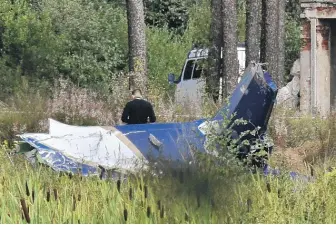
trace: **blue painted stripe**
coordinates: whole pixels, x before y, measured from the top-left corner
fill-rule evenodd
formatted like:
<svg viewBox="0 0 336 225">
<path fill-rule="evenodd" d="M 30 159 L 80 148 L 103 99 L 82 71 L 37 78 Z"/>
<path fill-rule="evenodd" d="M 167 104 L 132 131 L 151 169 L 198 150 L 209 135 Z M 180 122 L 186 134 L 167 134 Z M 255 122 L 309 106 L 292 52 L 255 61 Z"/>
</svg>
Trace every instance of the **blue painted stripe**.
<svg viewBox="0 0 336 225">
<path fill-rule="evenodd" d="M 78 173 L 78 171 L 81 171 L 82 175 L 86 176 L 94 174 L 98 174 L 99 172 L 97 167 L 86 164 L 80 163 L 66 156 L 55 149 L 44 144 L 37 140 L 33 138 L 25 138 L 23 137 L 21 138 L 35 148 L 42 159 L 45 163 L 46 163 L 52 168 L 57 171 L 69 172 Z"/>
<path fill-rule="evenodd" d="M 147 159 L 162 157 L 168 160 L 178 161 L 182 161 L 191 157 L 190 147 L 194 147 L 199 151 L 204 151 L 204 136 L 197 128 L 204 120 L 197 120 L 197 121 L 186 123 L 161 123 L 151 124 L 129 125 L 124 125 L 116 126 L 116 128 L 124 134 L 141 152 Z M 162 146 L 158 147 L 151 143 L 149 137 L 151 134 L 162 143 Z"/>
<path fill-rule="evenodd" d="M 225 104 L 217 113 L 213 118 L 212 120 L 222 120 L 224 115 L 225 117 L 230 118 L 234 113 L 241 99 L 246 95 L 250 96 L 250 93 L 247 91 L 251 91 L 248 88 L 251 82 L 254 77 L 252 72 L 248 71 L 247 71 L 233 92 L 229 100 L 229 104 Z M 246 90 L 246 92 L 242 92 L 242 90 Z"/>
<path fill-rule="evenodd" d="M 259 126 L 263 132 L 267 129 L 267 125 L 274 102 L 276 95 L 276 87 L 269 74 L 267 72 L 265 79 L 262 78 L 251 72 L 247 72 L 242 80 L 234 91 L 230 100 L 230 105 L 222 108 L 213 119 L 219 121 L 223 119 L 223 115 L 229 106 L 227 117 L 231 117 L 236 112 L 234 119 L 243 119 L 250 122 L 248 125 L 244 125 L 234 126 L 234 130 L 235 130 L 239 133 L 248 130 L 254 129 Z M 232 120 L 230 124 L 231 124 L 235 121 Z"/>
<path fill-rule="evenodd" d="M 132 141 L 125 135 L 119 130 L 117 128 L 113 127 L 107 129 L 110 129 L 113 133 L 114 131 L 113 135 L 117 135 L 116 136 L 119 140 L 120 141 L 124 144 L 139 158 L 144 158 L 144 157 L 142 153 Z"/>
</svg>

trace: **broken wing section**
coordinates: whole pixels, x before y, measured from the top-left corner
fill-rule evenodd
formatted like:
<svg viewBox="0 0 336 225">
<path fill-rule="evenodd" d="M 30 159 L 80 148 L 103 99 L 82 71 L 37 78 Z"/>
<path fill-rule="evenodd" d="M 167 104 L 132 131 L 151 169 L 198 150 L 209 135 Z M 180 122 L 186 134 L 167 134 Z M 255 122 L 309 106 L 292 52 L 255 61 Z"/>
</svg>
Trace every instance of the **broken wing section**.
<svg viewBox="0 0 336 225">
<path fill-rule="evenodd" d="M 245 71 L 244 75 L 230 97 L 228 104 L 224 105 L 210 121 L 199 126 L 200 131 L 205 134 L 209 128 L 215 128 L 218 135 L 222 135 L 222 130 L 232 127 L 231 139 L 239 139 L 239 143 L 243 143 L 245 140 L 250 144 L 239 149 L 239 158 L 246 158 L 251 153 L 256 153 L 263 149 L 270 153 L 273 147 L 273 142 L 266 132 L 268 124 L 276 98 L 277 92 L 277 88 L 270 75 L 267 71 L 263 71 L 261 65 L 252 63 Z M 237 119 L 246 121 L 248 123 L 234 123 Z M 229 119 L 229 123 L 224 123 L 225 118 Z M 258 159 L 259 161 L 263 161 L 263 159 Z M 247 132 L 249 131 L 256 131 L 254 132 Z"/>
<path fill-rule="evenodd" d="M 109 130 L 96 126 L 81 127 L 64 124 L 54 120 L 49 119 L 50 126 L 48 134 L 33 134 L 31 133 L 19 135 L 20 138 L 31 146 L 36 150 L 36 156 L 39 161 L 44 163 L 51 167 L 57 171 L 63 171 L 76 173 L 80 172 L 84 175 L 95 174 L 99 174 L 98 166 L 108 169 L 126 170 L 130 171 L 139 169 L 142 164 L 141 162 L 142 158 L 140 151 L 131 143 L 116 129 Z"/>
<path fill-rule="evenodd" d="M 184 163 L 194 159 L 194 151 L 204 152 L 204 135 L 201 134 L 197 128 L 197 127 L 206 120 L 202 119 L 197 121 L 180 123 L 159 123 L 151 124 L 129 125 L 124 125 L 116 126 L 116 128 L 126 136 L 141 152 L 144 157 L 149 161 L 153 161 L 157 162 L 158 160 L 168 162 L 172 165 L 173 164 Z"/>
<path fill-rule="evenodd" d="M 276 99 L 277 92 L 277 88 L 270 75 L 267 71 L 263 71 L 260 64 L 250 64 L 248 68 L 245 71 L 244 75 L 230 97 L 229 103 L 219 110 L 215 117 L 211 120 L 215 121 L 222 120 L 224 115 L 230 118 L 234 115 L 232 119 L 232 124 L 234 119 L 243 119 L 249 122 L 248 130 L 260 126 L 264 132 L 265 131 Z M 239 133 L 246 130 L 246 126 L 241 128 L 236 128 Z"/>
</svg>

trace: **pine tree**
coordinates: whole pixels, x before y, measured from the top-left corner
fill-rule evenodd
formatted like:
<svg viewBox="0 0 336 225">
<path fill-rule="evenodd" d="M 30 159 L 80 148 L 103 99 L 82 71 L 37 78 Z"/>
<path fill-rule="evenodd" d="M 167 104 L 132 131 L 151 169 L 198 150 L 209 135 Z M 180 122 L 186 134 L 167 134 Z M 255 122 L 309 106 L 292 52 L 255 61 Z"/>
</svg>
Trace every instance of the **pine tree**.
<svg viewBox="0 0 336 225">
<path fill-rule="evenodd" d="M 147 86 L 147 62 L 146 55 L 147 57 L 146 48 L 145 23 L 144 16 L 144 6 L 142 0 L 126 0 L 127 11 L 128 29 L 129 56 L 129 68 L 131 76 L 130 77 L 130 89 L 139 88 L 144 92 L 146 92 Z"/>
<path fill-rule="evenodd" d="M 226 99 L 232 92 L 236 86 L 239 74 L 239 66 L 237 52 L 238 37 L 237 36 L 237 4 L 236 0 L 222 0 L 222 6 L 223 12 L 222 16 L 223 30 L 223 95 Z"/>
<path fill-rule="evenodd" d="M 211 0 L 211 9 L 212 15 L 210 37 L 211 46 L 209 54 L 209 72 L 206 79 L 207 85 L 207 91 L 214 99 L 216 101 L 218 97 L 219 92 L 219 88 L 218 86 L 220 77 L 222 76 L 221 69 L 222 64 L 221 55 L 221 50 L 223 46 L 223 38 L 222 15 L 222 0 Z"/>
<path fill-rule="evenodd" d="M 246 5 L 246 61 L 245 66 L 247 67 L 250 62 L 253 61 L 259 62 L 260 61 L 259 54 L 260 49 L 261 27 L 261 18 L 262 0 L 247 0 Z"/>
</svg>

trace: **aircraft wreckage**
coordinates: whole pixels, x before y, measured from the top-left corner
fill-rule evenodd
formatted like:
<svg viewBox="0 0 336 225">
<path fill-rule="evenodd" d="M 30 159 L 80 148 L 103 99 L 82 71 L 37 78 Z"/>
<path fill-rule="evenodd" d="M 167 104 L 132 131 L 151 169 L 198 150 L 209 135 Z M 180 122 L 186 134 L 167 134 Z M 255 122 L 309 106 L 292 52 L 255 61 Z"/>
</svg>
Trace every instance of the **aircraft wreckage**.
<svg viewBox="0 0 336 225">
<path fill-rule="evenodd" d="M 136 171 L 147 162 L 161 157 L 172 162 L 188 162 L 192 160 L 191 146 L 201 152 L 208 153 L 205 144 L 207 135 L 205 131 L 209 123 L 223 121 L 225 115 L 229 117 L 235 114 L 234 118 L 241 118 L 249 122 L 247 125 L 234 125 L 232 129 L 238 135 L 245 131 L 260 127 L 258 136 L 265 137 L 267 126 L 277 96 L 277 88 L 269 73 L 262 70 L 261 65 L 252 63 L 246 70 L 242 78 L 229 99 L 229 104 L 224 104 L 214 117 L 209 119 L 202 119 L 191 122 L 179 123 L 159 123 L 135 125 L 121 125 L 112 127 L 92 126 L 74 126 L 61 123 L 49 118 L 49 133 L 27 133 L 18 135 L 21 140 L 18 145 L 20 153 L 24 153 L 29 161 L 43 163 L 60 172 L 80 173 L 85 176 L 90 175 L 100 175 L 101 170 Z M 245 136 L 246 140 L 250 141 L 256 137 Z M 227 112 L 224 116 L 223 112 Z"/>
</svg>

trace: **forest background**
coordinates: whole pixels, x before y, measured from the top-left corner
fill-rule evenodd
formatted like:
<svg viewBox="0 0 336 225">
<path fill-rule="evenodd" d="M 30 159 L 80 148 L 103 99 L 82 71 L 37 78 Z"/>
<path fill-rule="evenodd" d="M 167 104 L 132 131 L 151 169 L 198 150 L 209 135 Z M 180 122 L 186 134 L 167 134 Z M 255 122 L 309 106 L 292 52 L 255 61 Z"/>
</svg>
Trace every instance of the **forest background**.
<svg viewBox="0 0 336 225">
<path fill-rule="evenodd" d="M 130 62 L 133 49 L 130 49 L 129 35 L 131 23 L 128 18 L 132 1 L 110 0 L 62 0 L 58 1 L 48 0 L 0 0 L 0 99 L 2 104 L 0 133 L 2 139 L 9 139 L 19 132 L 32 131 L 42 131 L 47 129 L 46 118 L 52 117 L 63 122 L 81 125 L 112 125 L 120 122 L 120 113 L 124 105 L 129 99 L 129 77 L 136 65 Z M 214 30 L 213 22 L 216 18 L 225 21 L 225 16 L 231 16 L 231 11 L 224 15 L 216 16 L 213 12 L 216 1 L 204 0 L 144 0 L 143 5 L 146 60 L 146 70 L 141 75 L 148 79 L 148 92 L 146 96 L 154 105 L 160 121 L 187 120 L 178 116 L 181 112 L 181 107 L 174 105 L 172 99 L 174 88 L 168 84 L 167 77 L 168 73 L 179 74 L 188 53 L 195 44 L 205 47 L 212 47 Z M 287 0 L 284 9 L 284 61 L 283 85 L 290 80 L 289 71 L 295 60 L 299 57 L 300 45 L 300 6 L 298 0 Z M 256 0 L 237 0 L 235 7 L 237 18 L 236 36 L 231 32 L 227 35 L 235 36 L 239 42 L 245 42 L 247 29 L 246 16 L 252 2 L 263 2 Z M 205 115 L 212 114 L 217 107 L 206 107 Z M 192 105 L 190 107 L 188 120 L 193 119 Z M 265 31 L 254 33 L 262 37 Z"/>
</svg>

